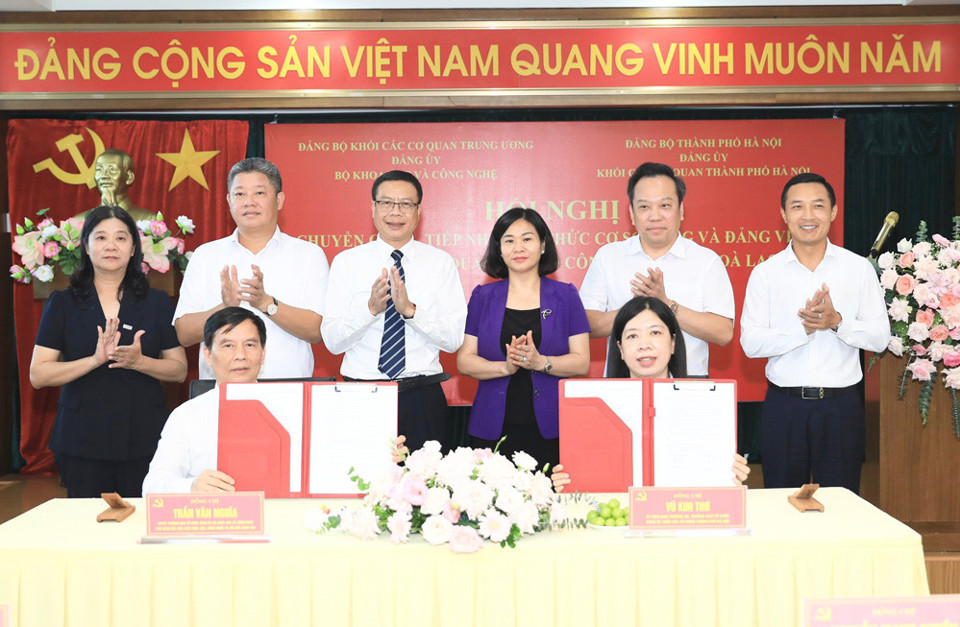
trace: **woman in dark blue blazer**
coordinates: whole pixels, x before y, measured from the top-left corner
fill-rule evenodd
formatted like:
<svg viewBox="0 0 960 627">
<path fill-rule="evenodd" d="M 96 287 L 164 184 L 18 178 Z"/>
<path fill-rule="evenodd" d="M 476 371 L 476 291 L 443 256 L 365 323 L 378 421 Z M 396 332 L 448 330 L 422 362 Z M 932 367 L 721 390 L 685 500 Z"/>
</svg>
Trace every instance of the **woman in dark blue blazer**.
<svg viewBox="0 0 960 627">
<path fill-rule="evenodd" d="M 101 206 L 87 214 L 81 234 L 81 264 L 71 277 L 71 287 L 51 294 L 42 316 L 30 368 L 30 379 L 34 387 L 63 386 L 49 445 L 69 497 L 99 497 L 101 492 L 118 492 L 123 496 L 138 495 L 169 411 L 161 381 L 184 381 L 187 369 L 186 357 L 172 325 L 173 305 L 167 293 L 151 289 L 142 270 L 142 252 L 139 232 L 129 214 L 119 207 Z"/>
<path fill-rule="evenodd" d="M 559 459 L 558 428 L 558 384 L 560 377 L 585 376 L 589 367 L 589 324 L 575 286 L 545 277 L 558 268 L 558 256 L 552 234 L 541 216 L 534 209 L 514 208 L 503 214 L 494 225 L 481 266 L 489 276 L 501 280 L 475 287 L 469 303 L 464 342 L 457 356 L 458 372 L 480 380 L 468 427 L 472 447 L 493 447 L 506 435 L 498 450 L 508 455 L 523 450 L 541 463 L 557 464 Z"/>
</svg>

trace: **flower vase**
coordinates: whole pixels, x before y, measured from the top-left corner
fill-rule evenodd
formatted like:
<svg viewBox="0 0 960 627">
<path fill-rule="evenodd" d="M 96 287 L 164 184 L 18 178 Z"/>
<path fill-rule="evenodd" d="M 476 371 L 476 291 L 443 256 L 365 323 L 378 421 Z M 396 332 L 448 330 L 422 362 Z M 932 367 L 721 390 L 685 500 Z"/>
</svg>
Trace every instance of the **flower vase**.
<svg viewBox="0 0 960 627">
<path fill-rule="evenodd" d="M 922 424 L 918 404 L 923 384 L 908 377 L 904 385 L 905 396 L 899 399 L 900 379 L 908 360 L 888 353 L 880 358 L 880 493 L 879 504 L 882 509 L 911 527 L 921 534 L 925 551 L 959 551 L 960 546 L 960 442 L 955 435 L 952 420 L 952 397 L 941 376 L 935 380 L 930 401 L 927 425 Z"/>
<path fill-rule="evenodd" d="M 151 288 L 158 289 L 164 291 L 172 297 L 176 295 L 182 280 L 182 275 L 178 270 L 172 269 L 166 273 L 152 272 L 148 273 L 147 277 Z M 61 272 L 56 272 L 52 281 L 46 283 L 34 280 L 30 283 L 33 288 L 33 298 L 39 300 L 47 300 L 52 292 L 67 288 L 69 284 L 69 276 Z"/>
<path fill-rule="evenodd" d="M 52 281 L 48 282 L 42 282 L 35 279 L 31 282 L 33 289 L 33 297 L 37 300 L 46 300 L 55 291 L 64 289 L 69 286 L 69 280 L 70 276 L 62 272 L 55 272 Z"/>
</svg>

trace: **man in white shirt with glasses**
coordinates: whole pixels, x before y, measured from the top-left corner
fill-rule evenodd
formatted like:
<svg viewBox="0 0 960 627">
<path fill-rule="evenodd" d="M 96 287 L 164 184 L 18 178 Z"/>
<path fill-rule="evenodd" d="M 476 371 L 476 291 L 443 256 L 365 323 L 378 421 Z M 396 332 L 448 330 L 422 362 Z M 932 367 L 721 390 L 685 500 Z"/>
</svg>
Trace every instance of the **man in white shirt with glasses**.
<svg viewBox="0 0 960 627">
<path fill-rule="evenodd" d="M 341 252 L 330 267 L 325 313 L 321 329 L 326 348 L 333 354 L 344 354 L 340 372 L 346 380 L 377 381 L 394 381 L 398 383 L 398 433 L 405 433 L 407 446 L 414 451 L 428 440 L 438 440 L 445 448 L 450 445 L 450 423 L 447 405 L 441 382 L 450 376 L 443 373 L 439 359 L 439 351 L 456 352 L 463 341 L 467 307 L 454 260 L 448 253 L 413 239 L 421 214 L 422 188 L 417 178 L 408 172 L 396 170 L 383 173 L 372 185 L 372 217 L 379 236 L 373 241 Z"/>
</svg>

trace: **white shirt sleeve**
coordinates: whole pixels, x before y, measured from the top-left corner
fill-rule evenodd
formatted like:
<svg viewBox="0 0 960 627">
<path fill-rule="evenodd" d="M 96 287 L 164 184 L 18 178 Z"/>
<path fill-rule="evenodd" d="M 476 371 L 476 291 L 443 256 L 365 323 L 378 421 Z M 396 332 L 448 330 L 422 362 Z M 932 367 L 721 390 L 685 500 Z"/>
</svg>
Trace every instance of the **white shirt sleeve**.
<svg viewBox="0 0 960 627">
<path fill-rule="evenodd" d="M 733 320 L 736 314 L 733 288 L 727 271 L 720 257 L 715 257 L 704 271 L 706 279 L 703 284 L 705 289 L 704 298 L 704 312 L 718 315 Z"/>
<path fill-rule="evenodd" d="M 404 322 L 427 340 L 428 343 L 445 352 L 453 352 L 459 349 L 463 342 L 467 308 L 458 272 L 451 257 L 444 255 L 442 266 L 438 269 L 436 287 L 438 293 L 434 308 L 421 307 L 417 304 L 415 315 Z"/>
<path fill-rule="evenodd" d="M 205 293 L 205 278 L 212 270 L 210 260 L 210 255 L 206 254 L 209 249 L 201 246 L 192 255 L 184 274 L 173 319 L 175 321 L 185 315 L 207 310 L 214 305 L 203 306 L 211 295 Z M 216 274 L 219 278 L 219 269 Z M 220 296 L 219 292 L 216 296 Z"/>
<path fill-rule="evenodd" d="M 875 271 L 870 263 L 860 264 L 857 285 L 861 286 L 857 311 L 839 311 L 842 321 L 837 330 L 837 337 L 846 344 L 856 348 L 878 352 L 886 349 L 890 338 L 890 326 L 882 289 Z"/>
<path fill-rule="evenodd" d="M 321 325 L 321 334 L 327 350 L 334 354 L 342 354 L 354 346 L 362 339 L 369 329 L 383 314 L 372 316 L 366 303 L 358 303 L 355 307 L 351 295 L 354 287 L 350 284 L 355 280 L 348 266 L 349 262 L 342 253 L 333 260 L 326 282 L 325 311 Z"/>
<path fill-rule="evenodd" d="M 169 493 L 186 493 L 191 491 L 193 481 L 196 477 L 190 475 L 190 443 L 185 428 L 185 421 L 178 419 L 180 415 L 173 413 L 165 425 L 155 454 L 143 483 L 142 490 L 143 495 Z"/>
<path fill-rule="evenodd" d="M 793 326 L 786 328 L 773 327 L 773 319 L 768 267 L 760 264 L 752 271 L 747 284 L 741 321 L 740 342 L 746 356 L 750 358 L 768 357 L 782 355 L 811 341 L 814 335 L 806 333 L 799 317 Z"/>
<path fill-rule="evenodd" d="M 607 273 L 606 268 L 606 258 L 605 247 L 601 247 L 590 264 L 585 275 L 579 291 L 581 301 L 585 310 L 589 310 L 605 312 L 609 310 L 609 294 L 607 293 L 606 282 Z"/>
<path fill-rule="evenodd" d="M 296 271 L 304 277 L 303 289 L 299 300 L 287 303 L 296 307 L 309 310 L 323 316 L 325 309 L 325 300 L 329 275 L 329 265 L 324 250 L 318 246 L 310 244 L 304 257 L 304 262 Z M 270 294 L 269 285 L 265 285 L 265 290 Z M 277 299 L 283 300 L 278 294 Z"/>
</svg>

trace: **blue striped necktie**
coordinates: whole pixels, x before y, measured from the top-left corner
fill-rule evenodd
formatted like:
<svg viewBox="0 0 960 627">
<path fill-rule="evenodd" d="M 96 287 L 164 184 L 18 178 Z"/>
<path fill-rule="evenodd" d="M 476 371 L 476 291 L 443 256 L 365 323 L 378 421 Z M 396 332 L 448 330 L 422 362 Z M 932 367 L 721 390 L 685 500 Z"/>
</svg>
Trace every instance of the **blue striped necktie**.
<svg viewBox="0 0 960 627">
<path fill-rule="evenodd" d="M 385 376 L 391 379 L 397 378 L 405 368 L 405 325 L 402 317 L 396 309 L 392 297 L 387 302 L 384 314 L 384 326 L 378 368 Z M 395 266 L 398 270 L 401 281 L 405 281 L 405 274 L 401 262 L 403 254 L 400 250 L 394 250 L 391 254 Z"/>
</svg>

